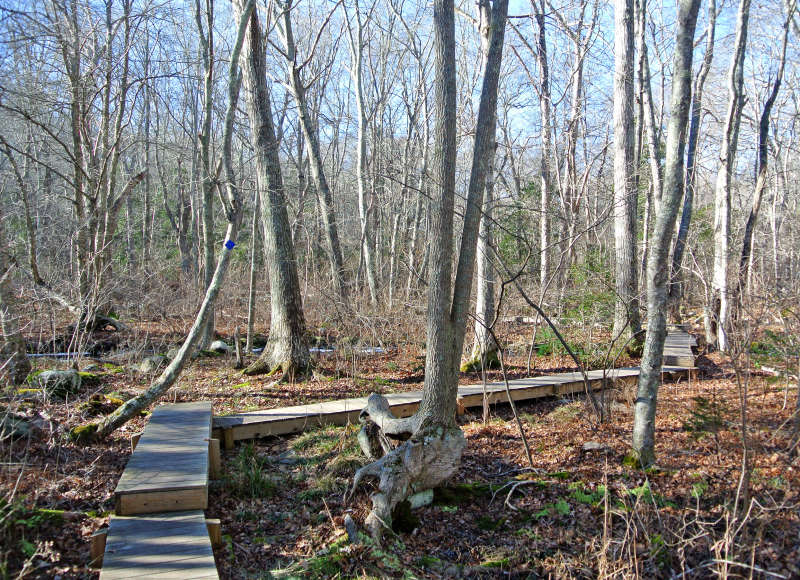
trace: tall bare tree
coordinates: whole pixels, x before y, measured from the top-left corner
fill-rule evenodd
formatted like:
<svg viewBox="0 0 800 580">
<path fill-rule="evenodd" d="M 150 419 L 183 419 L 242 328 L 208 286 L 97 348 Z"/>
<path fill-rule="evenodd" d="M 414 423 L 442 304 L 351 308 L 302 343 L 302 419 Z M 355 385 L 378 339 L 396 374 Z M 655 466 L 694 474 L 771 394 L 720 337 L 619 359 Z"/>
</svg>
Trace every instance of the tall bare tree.
<svg viewBox="0 0 800 580">
<path fill-rule="evenodd" d="M 614 202 L 615 276 L 616 297 L 613 332 L 616 337 L 628 331 L 636 335 L 640 330 L 640 323 L 636 251 L 636 222 L 637 192 L 634 186 L 634 139 L 633 106 L 634 17 L 633 0 L 615 0 L 614 52 L 615 56 L 613 119 L 614 125 Z"/>
<path fill-rule="evenodd" d="M 752 257 L 754 232 L 764 192 L 767 186 L 767 174 L 769 155 L 769 134 L 771 113 L 782 84 L 786 60 L 786 53 L 791 22 L 794 17 L 796 6 L 796 1 L 787 3 L 787 14 L 783 27 L 783 32 L 778 66 L 772 86 L 761 112 L 758 127 L 757 171 L 756 180 L 751 208 L 745 224 L 736 290 L 736 302 L 741 303 L 745 291 L 749 286 L 750 265 Z"/>
<path fill-rule="evenodd" d="M 250 123 L 251 140 L 255 155 L 258 188 L 260 193 L 264 224 L 264 247 L 269 278 L 271 315 L 268 341 L 259 359 L 244 370 L 246 374 L 274 373 L 282 371 L 286 377 L 305 373 L 311 365 L 296 262 L 287 210 L 278 144 L 272 113 L 271 95 L 267 83 L 265 40 L 257 9 L 250 14 L 250 22 L 243 46 L 244 60 L 242 68 L 243 87 Z M 238 15 L 242 9 L 242 0 L 236 0 L 235 7 Z"/>
<path fill-rule="evenodd" d="M 459 363 L 462 351 L 473 276 L 481 207 L 490 154 L 493 150 L 496 115 L 497 94 L 508 0 L 495 0 L 492 11 L 491 39 L 481 95 L 461 243 L 455 277 L 452 281 L 456 153 L 456 85 L 454 8 L 452 0 L 434 0 L 435 70 L 434 190 L 431 232 L 425 382 L 419 411 L 411 418 L 399 419 L 393 416 L 384 397 L 376 394 L 371 395 L 365 412 L 385 435 L 397 437 L 411 436 L 406 442 L 357 472 L 353 484 L 354 489 L 365 475 L 379 477 L 378 491 L 372 495 L 373 508 L 365 523 L 374 537 L 379 537 L 385 525 L 391 524 L 392 509 L 410 495 L 438 485 L 457 470 L 466 441 L 455 421 Z M 377 433 L 366 428 L 376 436 L 362 440 L 362 448 L 373 459 L 381 454 Z"/>
<path fill-rule="evenodd" d="M 734 45 L 728 77 L 728 85 L 729 99 L 722 142 L 720 147 L 718 168 L 715 185 L 714 220 L 714 260 L 712 285 L 711 324 L 706 325 L 711 331 L 711 336 L 707 337 L 708 342 L 723 351 L 728 350 L 728 323 L 730 311 L 730 300 L 728 284 L 728 272 L 729 264 L 731 185 L 735 163 L 744 97 L 743 85 L 744 81 L 744 64 L 749 22 L 750 0 L 740 0 L 737 16 Z"/>
<path fill-rule="evenodd" d="M 636 399 L 633 432 L 633 452 L 637 460 L 645 467 L 651 465 L 655 459 L 655 421 L 658 389 L 661 379 L 664 343 L 666 335 L 666 311 L 669 276 L 668 266 L 670 245 L 680 204 L 683 197 L 685 140 L 691 99 L 692 61 L 695 29 L 700 0 L 679 0 L 674 57 L 670 112 L 667 134 L 663 198 L 657 213 L 647 265 L 647 330 Z"/>
<path fill-rule="evenodd" d="M 318 31 L 312 46 L 311 52 L 303 62 L 298 62 L 298 54 L 293 32 L 290 5 L 277 0 L 275 4 L 277 26 L 283 45 L 283 53 L 286 63 L 288 80 L 287 84 L 296 104 L 298 119 L 306 147 L 312 177 L 317 194 L 327 247 L 334 289 L 337 297 L 343 305 L 347 304 L 347 285 L 345 279 L 344 267 L 332 192 L 326 174 L 319 140 L 318 129 L 309 112 L 306 95 L 308 85 L 302 78 L 303 70 L 313 57 L 319 40 L 329 21 L 338 6 L 337 3 Z"/>
<path fill-rule="evenodd" d="M 672 255 L 671 276 L 671 283 L 669 293 L 672 311 L 677 314 L 682 289 L 680 281 L 682 262 L 692 216 L 697 175 L 697 149 L 703 112 L 703 94 L 705 83 L 713 61 L 716 26 L 717 9 L 715 0 L 709 0 L 707 11 L 706 44 L 702 63 L 695 79 L 692 92 L 692 104 L 687 149 L 686 169 L 683 206 Z"/>
</svg>

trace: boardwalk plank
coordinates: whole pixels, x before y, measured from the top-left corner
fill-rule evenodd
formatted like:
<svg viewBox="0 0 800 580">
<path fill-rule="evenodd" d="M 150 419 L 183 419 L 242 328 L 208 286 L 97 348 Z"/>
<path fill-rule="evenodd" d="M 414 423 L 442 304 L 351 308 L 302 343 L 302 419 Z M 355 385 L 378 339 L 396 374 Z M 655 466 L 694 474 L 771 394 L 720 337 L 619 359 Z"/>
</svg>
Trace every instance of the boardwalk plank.
<svg viewBox="0 0 800 580">
<path fill-rule="evenodd" d="M 218 578 L 211 545 L 202 511 L 192 511 L 130 517 L 111 516 L 102 571 L 100 580 L 120 580 L 130 578 Z"/>
<path fill-rule="evenodd" d="M 356 422 L 361 411 L 367 405 L 367 397 L 357 398 L 264 410 L 213 418 L 214 435 L 222 439 L 225 429 L 230 431 L 229 440 L 245 440 L 268 436 L 294 433 L 325 424 L 342 424 Z M 553 375 L 510 380 L 509 385 L 513 400 L 522 400 L 581 392 L 585 389 L 580 371 Z M 665 349 L 663 372 L 674 375 L 691 373 L 695 368 L 695 360 L 691 348 L 697 345 L 694 337 L 681 330 L 668 332 Z M 591 386 L 595 390 L 601 389 L 604 377 L 611 382 L 636 380 L 640 372 L 637 367 L 606 370 L 595 370 L 586 372 Z M 399 417 L 409 416 L 416 411 L 422 396 L 421 390 L 387 395 L 393 413 Z M 458 396 L 465 407 L 482 405 L 484 385 L 459 386 Z M 490 402 L 506 402 L 507 398 L 504 382 L 487 383 L 486 388 Z"/>
<path fill-rule="evenodd" d="M 194 509 L 204 509 L 207 505 L 208 471 L 209 467 L 208 444 L 211 434 L 211 403 L 207 401 L 158 406 L 154 411 L 115 489 L 115 496 L 118 514 L 125 515 L 140 513 Z"/>
</svg>

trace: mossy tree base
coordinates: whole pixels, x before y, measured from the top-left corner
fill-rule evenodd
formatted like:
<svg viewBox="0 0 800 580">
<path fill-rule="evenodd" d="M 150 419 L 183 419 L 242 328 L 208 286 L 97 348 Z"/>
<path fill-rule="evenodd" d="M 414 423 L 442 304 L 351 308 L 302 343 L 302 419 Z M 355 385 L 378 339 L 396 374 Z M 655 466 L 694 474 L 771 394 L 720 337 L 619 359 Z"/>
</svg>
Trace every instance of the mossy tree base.
<svg viewBox="0 0 800 580">
<path fill-rule="evenodd" d="M 483 358 L 480 353 L 474 354 L 470 358 L 460 366 L 460 372 L 477 372 L 483 369 L 500 369 L 501 367 L 497 348 L 494 348 L 485 354 Z"/>
</svg>

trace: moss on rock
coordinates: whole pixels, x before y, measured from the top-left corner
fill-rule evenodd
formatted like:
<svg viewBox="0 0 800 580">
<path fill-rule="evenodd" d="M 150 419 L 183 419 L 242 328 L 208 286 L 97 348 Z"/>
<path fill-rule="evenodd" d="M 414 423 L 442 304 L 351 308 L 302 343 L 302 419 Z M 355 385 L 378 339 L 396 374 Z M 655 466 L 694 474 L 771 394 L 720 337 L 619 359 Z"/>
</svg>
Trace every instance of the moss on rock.
<svg viewBox="0 0 800 580">
<path fill-rule="evenodd" d="M 85 444 L 89 443 L 93 440 L 99 425 L 96 423 L 87 423 L 87 424 L 76 426 L 70 430 L 69 435 L 70 440 L 79 444 Z"/>
</svg>

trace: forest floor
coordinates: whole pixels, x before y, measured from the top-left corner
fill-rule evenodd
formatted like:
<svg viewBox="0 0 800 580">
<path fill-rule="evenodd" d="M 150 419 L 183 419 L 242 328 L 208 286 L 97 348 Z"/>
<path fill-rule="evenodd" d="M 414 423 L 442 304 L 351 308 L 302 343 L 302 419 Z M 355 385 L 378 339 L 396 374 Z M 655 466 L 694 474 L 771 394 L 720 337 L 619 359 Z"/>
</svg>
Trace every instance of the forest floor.
<svg viewBox="0 0 800 580">
<path fill-rule="evenodd" d="M 459 473 L 449 487 L 436 491 L 433 504 L 397 518 L 395 535 L 388 534 L 383 544 L 348 545 L 342 519 L 347 512 L 360 523 L 369 511 L 369 484 L 346 506 L 341 498 L 356 468 L 364 463 L 356 442 L 357 426 L 323 427 L 296 436 L 264 438 L 223 453 L 223 480 L 213 483 L 207 515 L 221 518 L 225 544 L 214 553 L 222 578 L 306 577 L 579 577 L 618 576 L 703 578 L 726 572 L 730 577 L 800 578 L 800 459 L 792 449 L 791 418 L 797 394 L 795 386 L 751 368 L 737 373 L 730 361 L 716 354 L 698 358 L 699 379 L 665 384 L 660 390 L 656 440 L 658 466 L 645 472 L 626 464 L 632 421 L 633 389 L 607 393 L 608 419 L 600 425 L 582 398 L 537 400 L 517 406 L 534 458 L 529 466 L 519 432 L 508 405 L 493 405 L 486 423 L 475 408 L 461 419 L 468 443 Z M 150 377 L 107 363 L 70 401 L 45 403 L 7 395 L 2 405 L 27 415 L 37 427 L 29 438 L 3 441 L 0 469 L 0 577 L 90 578 L 97 573 L 87 567 L 90 534 L 108 521 L 114 487 L 130 453 L 129 439 L 147 420 L 138 417 L 104 442 L 83 447 L 67 442 L 67 430 L 89 419 L 86 401 L 129 397 L 147 386 Z M 315 376 L 307 381 L 280 384 L 271 379 L 243 377 L 227 356 L 199 358 L 164 401 L 212 400 L 216 414 L 421 388 L 423 357 L 419 346 L 400 345 L 375 356 L 344 349 L 319 357 Z M 545 344 L 532 357 L 535 375 L 573 370 L 571 360 Z M 742 469 L 742 399 L 746 392 L 749 481 L 739 486 Z M 526 376 L 527 351 L 513 346 L 508 361 L 510 377 Z M 508 342 L 522 344 L 529 331 L 519 328 Z M 462 384 L 481 382 L 478 374 L 462 374 Z"/>
</svg>

